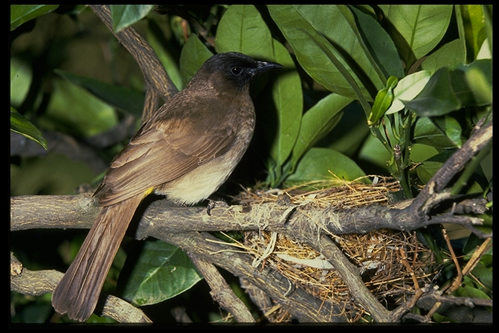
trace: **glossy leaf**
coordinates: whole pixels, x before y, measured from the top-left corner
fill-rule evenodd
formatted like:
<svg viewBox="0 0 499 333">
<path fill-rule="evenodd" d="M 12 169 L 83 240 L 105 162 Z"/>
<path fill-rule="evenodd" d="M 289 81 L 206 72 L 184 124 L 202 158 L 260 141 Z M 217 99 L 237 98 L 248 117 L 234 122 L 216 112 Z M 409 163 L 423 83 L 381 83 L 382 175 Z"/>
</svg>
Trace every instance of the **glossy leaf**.
<svg viewBox="0 0 499 333">
<path fill-rule="evenodd" d="M 150 305 L 158 303 L 171 298 L 189 289 L 202 279 L 200 275 L 196 270 L 194 265 L 190 260 L 186 253 L 177 247 L 161 241 L 155 240 L 146 242 L 138 261 L 134 267 L 129 280 L 123 291 L 123 295 L 125 299 L 139 306 Z"/>
<path fill-rule="evenodd" d="M 468 285 L 459 288 L 456 292 L 457 296 L 464 297 L 468 297 L 472 299 L 478 298 L 479 299 L 490 299 L 490 298 L 487 294 L 480 290 Z"/>
<path fill-rule="evenodd" d="M 475 4 L 464 4 L 462 5 L 458 5 L 461 9 L 462 16 L 463 22 L 464 27 L 463 28 L 465 34 L 466 42 L 466 46 L 469 54 L 467 59 L 476 59 L 481 46 L 487 36 L 485 29 L 486 29 L 485 25 L 484 14 L 481 5 Z"/>
<path fill-rule="evenodd" d="M 156 5 L 110 5 L 110 9 L 112 20 L 113 28 L 114 32 L 118 32 L 126 27 L 131 25 L 145 17 Z"/>
<path fill-rule="evenodd" d="M 14 29 L 28 21 L 49 13 L 57 9 L 60 5 L 10 5 L 10 31 L 14 30 Z"/>
<path fill-rule="evenodd" d="M 404 103 L 406 107 L 415 112 L 421 117 L 437 116 L 446 114 L 453 111 L 460 109 L 462 105 L 461 101 L 453 87 L 453 80 L 458 79 L 457 77 L 452 75 L 450 70 L 446 67 L 442 67 L 433 74 L 426 85 L 418 96 L 411 101 L 405 101 Z"/>
<path fill-rule="evenodd" d="M 451 140 L 449 138 L 439 127 L 435 125 L 431 118 L 426 117 L 422 117 L 417 120 L 415 126 L 413 140 L 417 143 L 423 144 L 437 148 L 449 149 L 450 148 L 456 148 L 456 144 Z"/>
<path fill-rule="evenodd" d="M 41 145 L 45 149 L 47 149 L 47 142 L 40 131 L 30 122 L 26 118 L 20 114 L 15 109 L 11 107 L 10 121 L 10 125 L 11 131 L 15 132 L 24 136 L 36 142 Z"/>
<path fill-rule="evenodd" d="M 416 97 L 421 91 L 429 80 L 431 75 L 429 71 L 422 70 L 411 74 L 406 76 L 399 81 L 397 85 L 393 90 L 393 101 L 391 105 L 385 113 L 386 114 L 392 114 L 401 110 L 405 107 L 402 101 L 409 101 Z"/>
<path fill-rule="evenodd" d="M 426 184 L 433 176 L 442 166 L 443 164 L 442 162 L 430 161 L 426 161 L 424 162 L 423 162 L 417 166 L 416 170 L 419 180 Z"/>
<path fill-rule="evenodd" d="M 209 51 L 207 47 L 201 42 L 197 36 L 193 34 L 187 41 L 182 49 L 180 57 L 180 62 L 179 64 L 182 77 L 185 85 L 189 82 L 206 60 L 213 56 L 213 53 Z"/>
<path fill-rule="evenodd" d="M 219 53 L 234 51 L 240 52 L 256 58 L 265 58 L 272 54 L 273 41 L 270 31 L 263 20 L 258 10 L 252 5 L 232 5 L 227 10 L 222 17 L 218 26 L 216 37 L 215 50 Z"/>
<path fill-rule="evenodd" d="M 346 181 L 354 180 L 365 175 L 361 168 L 352 160 L 348 157 L 334 150 L 326 148 L 312 148 L 305 154 L 298 164 L 294 174 L 291 175 L 285 180 L 286 186 L 290 186 L 320 180 L 325 180 L 330 181 L 330 185 L 334 184 L 341 185 Z"/>
<path fill-rule="evenodd" d="M 455 66 L 463 63 L 465 59 L 465 52 L 462 40 L 461 39 L 457 39 L 443 45 L 434 52 L 427 57 L 423 62 L 421 66 L 423 69 L 432 73 L 436 72 L 439 68 L 443 67 L 447 67 L 451 68 Z"/>
<path fill-rule="evenodd" d="M 385 78 L 392 76 L 399 78 L 404 77 L 404 70 L 398 52 L 392 39 L 386 31 L 375 18 L 374 13 L 371 15 L 366 14 L 354 6 L 349 6 L 356 18 L 356 24 L 362 36 L 368 51 L 366 54 L 372 58 L 371 62 L 372 66 L 379 66 Z"/>
<path fill-rule="evenodd" d="M 301 84 L 298 72 L 294 69 L 294 65 L 293 61 L 285 47 L 277 41 L 274 41 L 274 52 L 273 59 L 284 66 L 283 72 L 276 75 L 272 88 L 272 99 L 277 112 L 277 119 L 278 123 L 276 129 L 266 129 L 277 134 L 270 146 L 270 155 L 277 163 L 278 168 L 283 166 L 293 150 L 299 134 L 302 121 L 302 115 L 303 101 Z"/>
<path fill-rule="evenodd" d="M 303 31 L 323 52 L 334 65 L 338 69 L 345 79 L 350 85 L 352 89 L 355 93 L 359 102 L 364 110 L 365 114 L 368 115 L 371 113 L 371 106 L 368 102 L 368 99 L 363 95 L 361 87 L 357 83 L 352 75 L 349 73 L 347 68 L 343 65 L 338 57 L 334 53 L 334 47 L 329 43 L 325 37 L 319 34 L 312 35 L 305 31 Z"/>
<path fill-rule="evenodd" d="M 490 59 L 478 60 L 469 65 L 461 65 L 454 69 L 443 67 L 433 74 L 428 82 L 419 95 L 411 101 L 403 102 L 407 107 L 415 112 L 422 117 L 443 115 L 459 109 L 464 106 L 479 106 L 490 105 L 492 102 L 492 68 Z"/>
<path fill-rule="evenodd" d="M 453 5 L 404 5 L 380 5 L 379 7 L 383 12 L 388 23 L 388 31 L 396 45 L 400 55 L 408 68 L 413 64 L 415 60 L 419 59 L 426 55 L 435 48 L 443 37 L 448 28 L 453 11 Z"/>
<path fill-rule="evenodd" d="M 136 116 L 139 117 L 141 116 L 144 103 L 144 93 L 121 86 L 113 85 L 91 78 L 85 77 L 60 70 L 55 70 L 55 72 L 68 81 L 85 89 L 103 101 L 109 104 Z"/>
<path fill-rule="evenodd" d="M 462 144 L 461 133 L 462 135 L 462 129 L 460 124 L 455 118 L 448 115 L 437 117 L 433 117 L 432 120 L 435 124 L 445 135 L 456 147 L 460 148 Z"/>
<path fill-rule="evenodd" d="M 322 99 L 304 114 L 297 141 L 293 149 L 291 161 L 292 166 L 290 172 L 294 172 L 295 167 L 302 156 L 307 151 L 316 143 L 332 130 L 337 124 L 341 118 L 342 112 L 347 105 L 352 102 L 352 99 L 332 93 Z"/>
<path fill-rule="evenodd" d="M 392 156 L 389 151 L 385 148 L 379 139 L 369 134 L 362 145 L 358 154 L 358 159 L 364 162 L 368 162 L 369 164 L 374 165 L 383 170 L 390 171 L 387 167 L 387 161 L 389 161 Z"/>
<path fill-rule="evenodd" d="M 329 5 L 269 5 L 269 11 L 273 19 L 292 47 L 300 64 L 312 78 L 331 91 L 350 98 L 357 98 L 357 94 L 348 81 L 337 66 L 333 64 L 329 57 L 314 39 L 323 38 L 327 40 L 334 55 L 347 70 L 361 88 L 362 94 L 368 101 L 372 101 L 375 93 L 384 86 L 384 81 L 378 74 L 366 52 L 366 48 L 355 23 L 355 18 L 347 6 Z"/>
</svg>

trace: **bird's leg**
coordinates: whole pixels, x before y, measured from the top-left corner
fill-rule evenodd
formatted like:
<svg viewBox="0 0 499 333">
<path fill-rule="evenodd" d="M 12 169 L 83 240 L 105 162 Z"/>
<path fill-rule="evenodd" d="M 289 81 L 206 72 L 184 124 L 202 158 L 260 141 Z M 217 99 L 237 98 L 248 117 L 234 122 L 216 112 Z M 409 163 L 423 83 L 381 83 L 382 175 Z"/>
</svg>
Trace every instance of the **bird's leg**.
<svg viewBox="0 0 499 333">
<path fill-rule="evenodd" d="M 217 206 L 225 207 L 229 207 L 229 206 L 225 200 L 220 197 L 212 195 L 207 199 L 208 201 L 207 210 L 207 214 L 211 216 L 211 210 L 215 208 Z"/>
</svg>

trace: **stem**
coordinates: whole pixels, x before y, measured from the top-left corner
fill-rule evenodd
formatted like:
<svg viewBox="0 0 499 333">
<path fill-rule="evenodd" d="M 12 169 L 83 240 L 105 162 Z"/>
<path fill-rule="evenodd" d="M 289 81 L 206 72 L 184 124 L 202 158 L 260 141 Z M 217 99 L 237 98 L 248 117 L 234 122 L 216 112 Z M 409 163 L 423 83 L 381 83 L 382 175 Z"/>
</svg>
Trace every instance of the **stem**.
<svg viewBox="0 0 499 333">
<path fill-rule="evenodd" d="M 481 162 L 490 151 L 492 147 L 492 140 L 489 141 L 482 150 L 480 150 L 478 154 L 474 157 L 472 157 L 470 161 L 461 174 L 458 179 L 453 186 L 451 190 L 451 195 L 455 195 L 459 194 L 464 186 L 466 186 L 469 180 L 474 172 L 479 166 Z"/>
</svg>

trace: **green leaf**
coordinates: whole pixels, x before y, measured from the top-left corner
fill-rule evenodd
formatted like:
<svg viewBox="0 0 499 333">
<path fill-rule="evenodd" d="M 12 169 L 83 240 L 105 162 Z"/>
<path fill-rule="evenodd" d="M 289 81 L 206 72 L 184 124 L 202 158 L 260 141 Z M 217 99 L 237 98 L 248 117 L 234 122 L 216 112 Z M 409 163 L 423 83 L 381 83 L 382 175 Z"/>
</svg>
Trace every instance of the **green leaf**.
<svg viewBox="0 0 499 333">
<path fill-rule="evenodd" d="M 425 161 L 421 162 L 416 168 L 416 172 L 419 178 L 422 182 L 426 184 L 448 159 L 452 154 L 455 150 L 444 150 L 444 151 L 433 156 L 432 156 Z"/>
<path fill-rule="evenodd" d="M 463 248 L 463 253 L 465 253 L 469 261 L 469 258 L 474 252 L 484 241 L 484 239 L 480 238 L 474 234 L 470 234 Z M 491 248 L 490 252 L 493 249 Z"/>
<path fill-rule="evenodd" d="M 421 117 L 423 118 L 418 118 L 415 125 L 413 141 L 418 143 L 423 144 L 437 148 L 441 148 L 445 149 L 456 148 L 456 144 L 434 123 L 431 118 L 425 117 Z"/>
<path fill-rule="evenodd" d="M 177 53 L 172 46 L 170 42 L 166 39 L 162 30 L 154 20 L 147 20 L 148 25 L 147 34 L 147 40 L 155 52 L 170 78 L 175 85 L 178 90 L 182 90 L 184 86 L 177 61 Z"/>
<path fill-rule="evenodd" d="M 144 103 L 144 93 L 121 86 L 111 85 L 101 81 L 91 78 L 73 74 L 59 69 L 54 71 L 67 81 L 68 81 L 85 89 L 103 101 L 110 104 L 138 117 L 141 116 Z"/>
<path fill-rule="evenodd" d="M 392 156 L 389 151 L 385 148 L 379 139 L 371 135 L 368 135 L 363 143 L 358 155 L 359 160 L 366 162 L 388 172 L 391 172 L 387 167 L 387 161 L 389 161 Z"/>
<path fill-rule="evenodd" d="M 334 128 L 341 118 L 342 112 L 345 107 L 352 102 L 353 99 L 332 93 L 322 99 L 305 113 L 303 116 L 298 138 L 292 152 L 291 165 L 291 173 L 294 171 L 298 162 L 306 151 L 307 151 Z"/>
<path fill-rule="evenodd" d="M 463 297 L 468 297 L 474 299 L 474 298 L 485 299 L 490 299 L 490 298 L 487 294 L 480 290 L 466 285 L 464 286 L 459 288 L 456 292 L 456 296 Z"/>
<path fill-rule="evenodd" d="M 125 299 L 135 304 L 140 306 L 156 304 L 180 294 L 189 289 L 202 279 L 200 275 L 196 270 L 186 253 L 177 247 L 157 240 L 146 242 L 138 261 L 133 270 L 130 278 L 124 289 L 123 295 Z"/>
<path fill-rule="evenodd" d="M 380 5 L 379 7 L 383 12 L 387 21 L 388 31 L 392 38 L 403 60 L 408 68 L 417 60 L 426 55 L 436 47 L 447 31 L 453 11 L 453 5 Z"/>
<path fill-rule="evenodd" d="M 182 49 L 180 57 L 180 69 L 184 84 L 185 85 L 189 82 L 206 60 L 213 56 L 213 55 L 203 43 L 199 39 L 194 33 L 187 41 Z"/>
<path fill-rule="evenodd" d="M 462 129 L 460 124 L 455 118 L 448 115 L 437 117 L 433 117 L 432 119 L 435 124 L 446 136 L 456 147 L 460 148 L 462 144 L 461 133 L 462 135 Z"/>
<path fill-rule="evenodd" d="M 421 66 L 424 70 L 434 73 L 441 67 L 447 67 L 451 68 L 457 65 L 462 64 L 465 60 L 465 52 L 462 41 L 463 40 L 457 39 L 448 43 L 447 43 L 440 47 L 434 52 L 427 57 L 423 62 Z"/>
<path fill-rule="evenodd" d="M 113 24 L 113 28 L 114 32 L 118 32 L 123 29 L 131 25 L 145 17 L 156 5 L 110 5 L 110 10 Z"/>
<path fill-rule="evenodd" d="M 60 5 L 10 5 L 10 31 L 14 30 L 14 29 L 28 21 L 49 13 L 57 9 Z"/>
<path fill-rule="evenodd" d="M 467 104 L 473 106 L 483 106 L 492 104 L 492 59 L 480 59 L 482 60 L 477 60 L 468 65 L 463 65 L 458 68 L 464 71 L 464 75 L 467 87 L 471 92 L 473 102 Z"/>
<path fill-rule="evenodd" d="M 373 67 L 379 66 L 382 71 L 385 78 L 392 76 L 399 78 L 403 78 L 404 74 L 403 66 L 394 43 L 390 36 L 375 18 L 375 14 L 371 15 L 367 15 L 360 10 L 353 6 L 349 6 L 355 16 L 359 31 L 367 48 L 366 54 L 372 58 L 371 63 Z"/>
<path fill-rule="evenodd" d="M 32 158 L 22 162 L 22 166 L 20 167 L 11 164 L 11 196 L 24 195 L 39 195 L 43 194 L 60 195 L 66 195 L 75 194 L 75 189 L 84 184 L 89 184 L 96 175 L 86 164 L 61 154 L 53 152 L 50 152 L 42 158 Z"/>
<path fill-rule="evenodd" d="M 271 112 L 275 112 L 277 116 L 277 123 L 275 127 L 271 126 L 266 126 L 266 137 L 273 137 L 270 146 L 270 155 L 277 163 L 276 167 L 281 168 L 285 163 L 293 150 L 298 137 L 302 120 L 303 97 L 301 83 L 298 72 L 295 70 L 293 61 L 286 48 L 278 42 L 274 41 L 272 60 L 284 66 L 284 70 L 274 77 L 272 88 L 272 101 L 271 105 L 275 107 L 275 111 L 269 108 L 261 113 L 269 114 Z"/>
<path fill-rule="evenodd" d="M 386 87 L 381 90 L 377 94 L 368 119 L 368 125 L 371 126 L 378 124 L 380 120 L 393 102 L 394 96 L 393 90 L 398 83 L 398 79 L 394 76 L 390 76 L 387 82 Z"/>
<path fill-rule="evenodd" d="M 442 167 L 443 163 L 442 162 L 430 161 L 425 161 L 418 165 L 416 169 L 416 174 L 417 172 L 418 177 L 424 184 L 428 183 L 428 182 L 438 170 Z"/>
<path fill-rule="evenodd" d="M 393 90 L 393 101 L 391 105 L 385 113 L 386 114 L 392 114 L 397 112 L 403 109 L 404 107 L 402 100 L 409 101 L 416 97 L 421 91 L 429 80 L 431 76 L 429 71 L 422 70 L 408 75 L 401 79 Z"/>
<path fill-rule="evenodd" d="M 358 98 L 358 94 L 339 67 L 332 61 L 331 56 L 324 51 L 322 39 L 327 40 L 327 47 L 333 55 L 346 70 L 360 88 L 362 97 L 371 102 L 375 95 L 384 85 L 384 80 L 379 76 L 379 72 L 374 68 L 369 54 L 355 23 L 355 18 L 347 6 L 327 5 L 269 5 L 269 11 L 273 19 L 293 49 L 299 63 L 312 78 L 329 90 L 350 98 Z"/>
<path fill-rule="evenodd" d="M 344 180 L 349 181 L 354 180 L 365 175 L 355 162 L 348 157 L 334 150 L 326 148 L 312 148 L 305 154 L 298 164 L 295 173 L 289 176 L 285 182 L 286 186 L 291 186 L 304 183 L 318 181 L 328 181 L 328 186 L 335 184 L 340 185 L 344 184 Z"/>
<path fill-rule="evenodd" d="M 415 112 L 421 117 L 443 115 L 459 109 L 464 106 L 480 106 L 491 105 L 492 101 L 492 74 L 491 59 L 478 60 L 468 65 L 461 65 L 453 69 L 442 67 L 433 74 L 426 85 L 418 96 L 411 101 L 405 101 L 404 103 L 407 107 Z"/>
<path fill-rule="evenodd" d="M 481 262 L 479 262 L 472 271 L 472 273 L 487 289 L 492 290 L 493 285 L 493 279 L 492 268 L 490 269 L 486 268 Z"/>
<path fill-rule="evenodd" d="M 83 88 L 82 88 L 63 79 L 56 77 L 52 80 L 53 93 L 45 113 L 38 117 L 38 123 L 40 127 L 48 130 L 65 132 L 76 136 L 89 137 L 110 129 L 117 124 L 117 116 L 115 110 Z"/>
<path fill-rule="evenodd" d="M 234 51 L 243 53 L 256 58 L 265 58 L 272 54 L 273 42 L 270 31 L 263 20 L 258 10 L 252 5 L 232 5 L 227 10 L 222 17 L 217 28 L 215 50 L 219 53 L 229 52 Z"/>
<path fill-rule="evenodd" d="M 453 81 L 460 79 L 455 75 L 447 67 L 443 67 L 433 74 L 419 95 L 411 101 L 404 101 L 405 106 L 416 113 L 421 117 L 426 117 L 443 115 L 461 108 L 462 104 L 457 92 L 453 88 Z M 464 79 L 461 74 L 461 82 Z"/>
<path fill-rule="evenodd" d="M 24 136 L 40 144 L 43 148 L 47 150 L 47 142 L 40 131 L 30 122 L 24 117 L 20 114 L 12 106 L 11 108 L 10 121 L 10 125 L 11 131 L 15 132 Z"/>
<path fill-rule="evenodd" d="M 28 63 L 17 58 L 11 58 L 10 65 L 10 102 L 12 106 L 18 107 L 23 102 L 26 97 L 29 90 L 33 75 L 31 66 Z"/>
<path fill-rule="evenodd" d="M 476 58 L 481 46 L 485 40 L 487 36 L 485 29 L 486 29 L 484 15 L 481 5 L 459 5 L 461 8 L 462 17 L 463 21 L 465 37 L 466 41 L 466 47 L 468 50 L 468 59 L 470 62 Z"/>
</svg>

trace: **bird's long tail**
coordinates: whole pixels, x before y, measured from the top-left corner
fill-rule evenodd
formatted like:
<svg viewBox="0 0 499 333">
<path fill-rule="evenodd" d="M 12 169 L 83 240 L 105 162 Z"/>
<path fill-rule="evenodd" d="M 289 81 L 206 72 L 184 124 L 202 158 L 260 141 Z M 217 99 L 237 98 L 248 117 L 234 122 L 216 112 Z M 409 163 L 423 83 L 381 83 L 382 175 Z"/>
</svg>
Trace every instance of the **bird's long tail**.
<svg viewBox="0 0 499 333">
<path fill-rule="evenodd" d="M 120 203 L 102 208 L 100 213 L 89 232 L 76 257 L 54 291 L 52 298 L 52 303 L 55 310 L 62 314 L 67 313 L 69 318 L 80 321 L 85 321 L 94 311 L 107 274 L 131 220 L 143 197 L 135 196 Z"/>
</svg>

